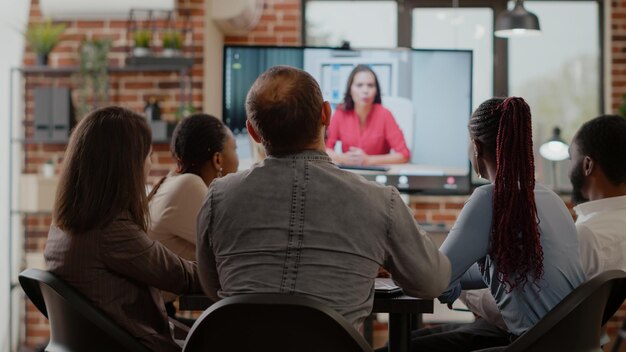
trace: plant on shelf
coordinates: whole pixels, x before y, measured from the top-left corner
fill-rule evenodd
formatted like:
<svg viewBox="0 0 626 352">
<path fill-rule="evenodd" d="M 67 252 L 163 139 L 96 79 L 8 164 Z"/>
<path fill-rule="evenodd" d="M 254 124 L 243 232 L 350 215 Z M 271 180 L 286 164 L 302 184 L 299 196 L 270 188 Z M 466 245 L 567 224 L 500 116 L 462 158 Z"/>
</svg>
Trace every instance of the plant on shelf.
<svg viewBox="0 0 626 352">
<path fill-rule="evenodd" d="M 151 43 L 152 39 L 152 32 L 146 29 L 141 29 L 134 32 L 134 44 L 133 55 L 138 57 L 147 56 L 151 53 L 150 48 Z"/>
<path fill-rule="evenodd" d="M 46 21 L 39 23 L 34 23 L 30 25 L 25 34 L 25 38 L 28 44 L 36 54 L 37 65 L 48 65 L 48 56 L 59 41 L 62 34 L 66 27 L 64 23 L 54 24 L 49 20 Z"/>
<path fill-rule="evenodd" d="M 77 116 L 80 118 L 85 115 L 90 111 L 104 105 L 108 102 L 108 88 L 109 84 L 108 69 L 108 55 L 111 45 L 111 40 L 102 40 L 95 39 L 91 40 L 85 40 L 81 45 L 79 53 L 79 71 L 72 77 L 77 88 Z"/>
<path fill-rule="evenodd" d="M 167 57 L 180 56 L 180 51 L 183 45 L 183 35 L 180 31 L 168 30 L 163 33 L 163 39 L 162 37 L 163 45 L 163 56 Z"/>
<path fill-rule="evenodd" d="M 179 121 L 193 114 L 198 111 L 190 102 L 179 107 L 175 114 L 176 121 Z"/>
<path fill-rule="evenodd" d="M 626 95 L 625 93 L 622 97 L 622 102 L 618 109 L 618 114 L 623 117 L 626 118 Z"/>
</svg>

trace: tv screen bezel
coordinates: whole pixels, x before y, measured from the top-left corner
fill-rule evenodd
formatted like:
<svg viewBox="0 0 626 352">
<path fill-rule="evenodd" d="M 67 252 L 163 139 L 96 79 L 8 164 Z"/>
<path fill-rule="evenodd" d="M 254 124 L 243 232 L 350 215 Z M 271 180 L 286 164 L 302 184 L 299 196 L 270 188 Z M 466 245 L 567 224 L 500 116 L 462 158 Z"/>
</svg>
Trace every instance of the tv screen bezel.
<svg viewBox="0 0 626 352">
<path fill-rule="evenodd" d="M 226 82 L 226 72 L 227 50 L 231 48 L 285 49 L 298 49 L 303 51 L 307 49 L 321 50 L 354 51 L 373 51 L 377 50 L 394 51 L 429 52 L 461 52 L 470 54 L 470 78 L 469 97 L 470 105 L 467 117 L 468 122 L 472 112 L 471 102 L 473 101 L 473 80 L 474 72 L 473 63 L 474 59 L 473 50 L 469 49 L 415 48 L 407 48 L 403 47 L 389 48 L 379 48 L 375 47 L 361 48 L 353 48 L 345 49 L 337 47 L 317 46 L 290 46 L 268 45 L 223 44 L 222 61 L 222 119 L 225 120 L 224 112 L 226 111 L 226 96 L 225 92 Z M 434 185 L 431 187 L 418 186 L 410 185 L 407 187 L 398 187 L 397 183 L 387 182 L 386 185 L 390 185 L 398 189 L 399 192 L 414 195 L 469 195 L 477 185 L 474 181 L 472 175 L 472 166 L 470 160 L 468 159 L 467 175 L 461 176 L 467 179 L 466 187 L 448 188 L 435 186 L 435 184 L 441 185 L 450 175 L 438 176 L 408 175 L 409 180 L 420 180 L 420 184 Z M 369 180 L 375 181 L 376 174 L 369 175 L 364 173 L 356 172 Z M 385 175 L 393 180 L 397 180 L 402 175 Z"/>
</svg>

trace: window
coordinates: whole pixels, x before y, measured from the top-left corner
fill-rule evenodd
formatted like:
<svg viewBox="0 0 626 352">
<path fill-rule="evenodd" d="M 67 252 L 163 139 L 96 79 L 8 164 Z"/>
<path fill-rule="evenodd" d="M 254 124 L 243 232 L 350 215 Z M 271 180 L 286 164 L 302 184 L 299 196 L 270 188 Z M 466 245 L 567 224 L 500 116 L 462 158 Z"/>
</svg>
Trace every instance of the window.
<svg viewBox="0 0 626 352">
<path fill-rule="evenodd" d="M 334 47 L 341 46 L 343 41 L 349 41 L 352 47 L 359 48 L 373 47 L 378 48 L 392 48 L 397 46 L 397 3 L 392 1 L 305 1 L 306 27 L 306 45 L 313 46 L 327 46 Z"/>
<path fill-rule="evenodd" d="M 493 10 L 489 8 L 414 8 L 412 15 L 413 19 L 412 34 L 412 47 L 419 48 L 468 49 L 473 50 L 473 95 L 472 104 L 474 109 L 483 101 L 493 96 Z"/>
<path fill-rule="evenodd" d="M 491 0 L 452 0 L 447 5 L 439 0 L 404 0 L 397 5 L 383 1 L 305 1 L 307 45 L 317 45 L 314 38 L 321 37 L 326 41 L 322 45 L 338 45 L 341 40 L 351 40 L 354 47 L 389 47 L 395 45 L 428 48 L 469 49 L 474 50 L 473 103 L 474 107 L 491 96 L 515 95 L 524 97 L 532 108 L 534 129 L 533 136 L 536 151 L 543 142 L 551 138 L 555 126 L 562 130 L 561 138 L 569 144 L 574 133 L 584 121 L 599 115 L 603 110 L 603 47 L 601 42 L 603 10 L 603 2 L 596 0 L 580 0 L 524 1 L 525 8 L 538 16 L 542 27 L 542 37 L 502 39 L 493 37 L 494 18 L 507 6 L 506 2 Z M 554 165 L 544 160 L 536 153 L 536 175 L 539 182 L 554 185 Z M 565 190 L 570 184 L 566 174 L 567 162 L 557 164 L 557 188 Z M 395 35 L 393 39 L 382 40 L 370 33 L 382 29 L 388 31 L 387 37 Z M 359 20 L 357 24 L 346 25 L 351 13 Z M 387 10 L 370 10 L 376 6 L 385 6 Z M 513 8 L 514 1 L 508 1 L 508 8 Z"/>
<path fill-rule="evenodd" d="M 584 121 L 597 116 L 601 113 L 601 55 L 599 15 L 600 11 L 598 3 L 593 1 L 527 1 L 524 6 L 539 17 L 542 30 L 541 37 L 523 38 L 513 38 L 508 41 L 508 59 L 509 95 L 524 97 L 530 106 L 533 117 L 533 135 L 536 150 L 543 143 L 552 137 L 554 127 L 559 127 L 562 131 L 561 137 L 567 144 Z M 542 158 L 536 153 L 536 171 L 538 180 L 547 184 L 553 184 L 553 165 Z M 568 188 L 570 184 L 566 174 L 567 162 L 557 163 L 558 188 Z M 573 25 L 564 25 L 563 19 L 567 19 L 567 23 Z"/>
</svg>

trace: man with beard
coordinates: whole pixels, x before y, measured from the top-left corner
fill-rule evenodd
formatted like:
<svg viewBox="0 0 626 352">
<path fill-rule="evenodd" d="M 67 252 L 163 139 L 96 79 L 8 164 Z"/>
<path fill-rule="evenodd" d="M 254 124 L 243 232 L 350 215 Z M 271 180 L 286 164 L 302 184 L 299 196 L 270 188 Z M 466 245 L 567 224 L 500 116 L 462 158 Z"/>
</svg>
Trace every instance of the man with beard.
<svg viewBox="0 0 626 352">
<path fill-rule="evenodd" d="M 585 123 L 576 133 L 570 146 L 571 165 L 569 175 L 573 188 L 572 199 L 577 217 L 576 224 L 582 266 L 588 280 L 604 271 L 618 269 L 626 271 L 626 215 L 626 118 L 614 115 L 605 115 L 593 119 Z M 463 291 L 460 298 L 470 310 L 501 329 L 508 330 L 492 296 L 487 289 Z"/>
<path fill-rule="evenodd" d="M 573 186 L 572 201 L 577 205 L 574 209 L 577 215 L 576 225 L 579 239 L 580 253 L 583 266 L 588 279 L 606 270 L 618 269 L 626 270 L 626 234 L 624 230 L 626 226 L 626 118 L 614 115 L 607 115 L 598 117 L 585 123 L 576 134 L 570 147 L 571 164 L 569 176 Z"/>
</svg>

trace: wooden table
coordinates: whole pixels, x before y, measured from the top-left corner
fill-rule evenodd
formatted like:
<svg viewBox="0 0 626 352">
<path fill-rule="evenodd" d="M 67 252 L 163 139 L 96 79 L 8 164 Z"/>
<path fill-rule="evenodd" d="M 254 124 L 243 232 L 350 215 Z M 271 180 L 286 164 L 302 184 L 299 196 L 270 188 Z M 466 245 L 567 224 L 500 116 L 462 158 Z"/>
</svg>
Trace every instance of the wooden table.
<svg viewBox="0 0 626 352">
<path fill-rule="evenodd" d="M 394 298 L 388 298 L 375 296 L 372 313 L 389 313 L 389 335 L 388 350 L 391 352 L 405 352 L 409 351 L 410 339 L 412 330 L 416 329 L 422 313 L 433 313 L 434 307 L 434 303 L 433 299 L 422 299 L 404 295 Z"/>
</svg>

